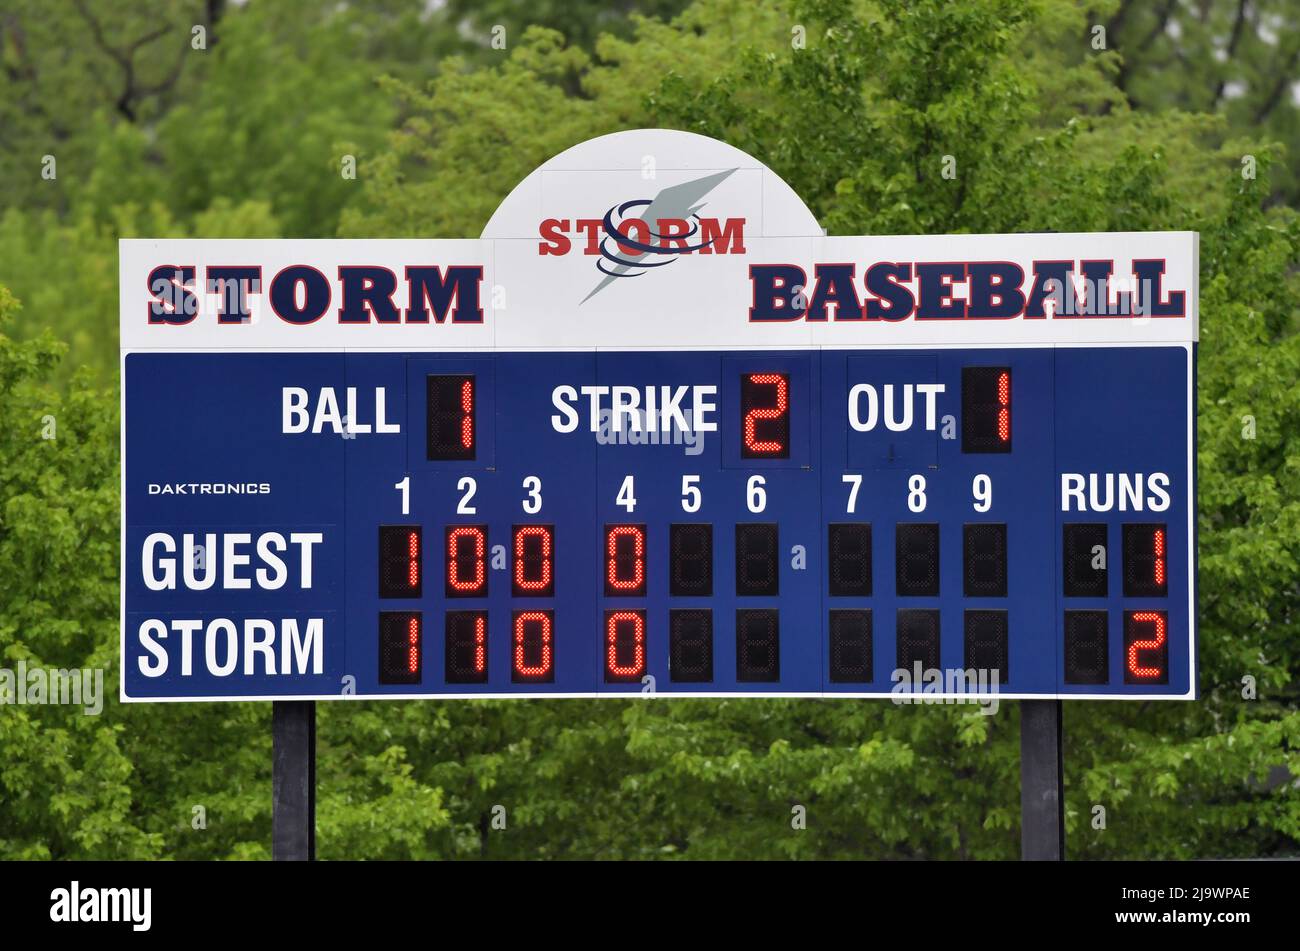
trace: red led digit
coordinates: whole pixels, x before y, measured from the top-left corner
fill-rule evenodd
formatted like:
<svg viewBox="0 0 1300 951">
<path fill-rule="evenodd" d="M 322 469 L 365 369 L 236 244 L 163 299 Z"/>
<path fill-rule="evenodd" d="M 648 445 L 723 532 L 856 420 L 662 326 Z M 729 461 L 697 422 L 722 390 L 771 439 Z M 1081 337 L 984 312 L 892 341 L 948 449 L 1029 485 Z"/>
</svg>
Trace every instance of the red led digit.
<svg viewBox="0 0 1300 951">
<path fill-rule="evenodd" d="M 1165 549 L 1165 532 L 1162 528 L 1154 531 L 1153 545 L 1154 577 L 1156 585 L 1164 585 L 1166 580 Z"/>
<path fill-rule="evenodd" d="M 446 592 L 448 597 L 464 597 L 485 596 L 487 592 L 487 567 L 486 563 L 487 537 L 486 527 L 461 525 L 447 528 L 447 549 Z"/>
<path fill-rule="evenodd" d="M 789 380 L 787 375 L 778 373 L 750 373 L 742 375 L 741 406 L 743 414 L 743 426 L 741 454 L 743 458 L 770 457 L 789 457 Z"/>
<path fill-rule="evenodd" d="M 553 527 L 549 525 L 522 525 L 514 527 L 513 540 L 514 562 L 513 585 L 515 595 L 549 596 L 554 593 L 553 562 Z"/>
<path fill-rule="evenodd" d="M 475 420 L 476 416 L 476 384 L 474 375 L 449 374 L 445 375 L 429 375 L 426 379 L 426 455 L 429 460 L 472 460 L 476 458 Z"/>
<path fill-rule="evenodd" d="M 646 617 L 644 611 L 624 611 L 606 612 L 606 682 L 617 682 L 634 681 L 644 674 L 646 666 Z"/>
<path fill-rule="evenodd" d="M 412 531 L 408 533 L 408 554 L 409 562 L 407 574 L 409 586 L 413 589 L 419 587 L 419 533 Z"/>
<path fill-rule="evenodd" d="M 475 618 L 474 649 L 474 668 L 476 672 L 482 673 L 486 668 L 486 617 L 479 616 Z"/>
<path fill-rule="evenodd" d="M 448 611 L 446 615 L 445 664 L 445 678 L 448 683 L 486 683 L 488 659 L 487 649 L 488 627 L 487 611 Z"/>
<path fill-rule="evenodd" d="M 1012 387 L 1012 372 L 1009 366 L 967 366 L 962 368 L 961 387 L 962 397 L 962 453 L 1006 453 L 1011 451 L 1012 435 L 1011 405 Z"/>
<path fill-rule="evenodd" d="M 418 598 L 422 595 L 421 572 L 421 528 L 414 526 L 379 526 L 379 597 L 384 598 Z"/>
<path fill-rule="evenodd" d="M 606 580 L 605 595 L 643 595 L 646 590 L 646 533 L 644 525 L 606 525 Z"/>
<path fill-rule="evenodd" d="M 997 392 L 999 409 L 998 414 L 998 436 L 1001 442 L 1005 443 L 1010 441 L 1010 373 L 1005 371 L 999 374 Z"/>
<path fill-rule="evenodd" d="M 1166 613 L 1162 611 L 1140 611 L 1128 613 L 1126 620 L 1131 623 L 1126 626 L 1126 679 L 1130 682 L 1150 681 L 1167 677 L 1166 645 L 1167 641 L 1167 624 Z M 1138 625 L 1151 625 L 1151 637 L 1146 637 L 1145 632 L 1139 633 L 1137 629 Z M 1141 652 L 1158 652 L 1154 658 L 1143 657 Z"/>
<path fill-rule="evenodd" d="M 474 384 L 472 379 L 465 379 L 461 387 L 461 408 L 463 416 L 461 422 L 461 447 L 469 451 L 473 449 Z"/>
<path fill-rule="evenodd" d="M 420 636 L 419 626 L 420 622 L 418 616 L 412 615 L 408 621 L 408 649 L 407 672 L 411 674 L 417 673 L 420 668 L 419 662 Z"/>
<path fill-rule="evenodd" d="M 513 627 L 513 679 L 517 682 L 553 680 L 554 640 L 552 611 L 524 611 L 515 613 Z"/>
<path fill-rule="evenodd" d="M 395 612 L 380 612 L 378 628 L 379 661 L 378 666 L 378 683 L 383 684 L 420 684 L 422 676 L 422 616 L 420 612 L 399 611 Z"/>
<path fill-rule="evenodd" d="M 1168 536 L 1166 523 L 1127 523 L 1122 526 L 1123 570 L 1123 593 L 1125 597 L 1166 597 L 1168 593 L 1168 569 L 1167 558 Z"/>
</svg>

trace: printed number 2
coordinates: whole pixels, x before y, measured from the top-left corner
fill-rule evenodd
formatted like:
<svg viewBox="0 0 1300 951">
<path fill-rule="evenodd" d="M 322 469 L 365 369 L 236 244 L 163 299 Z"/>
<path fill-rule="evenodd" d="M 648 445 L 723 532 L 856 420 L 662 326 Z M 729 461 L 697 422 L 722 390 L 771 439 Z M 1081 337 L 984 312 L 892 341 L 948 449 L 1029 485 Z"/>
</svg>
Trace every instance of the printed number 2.
<svg viewBox="0 0 1300 951">
<path fill-rule="evenodd" d="M 472 477 L 464 476 L 458 482 L 458 490 L 463 493 L 457 507 L 457 514 L 476 514 L 476 507 L 470 503 L 476 492 L 476 482 Z"/>
</svg>

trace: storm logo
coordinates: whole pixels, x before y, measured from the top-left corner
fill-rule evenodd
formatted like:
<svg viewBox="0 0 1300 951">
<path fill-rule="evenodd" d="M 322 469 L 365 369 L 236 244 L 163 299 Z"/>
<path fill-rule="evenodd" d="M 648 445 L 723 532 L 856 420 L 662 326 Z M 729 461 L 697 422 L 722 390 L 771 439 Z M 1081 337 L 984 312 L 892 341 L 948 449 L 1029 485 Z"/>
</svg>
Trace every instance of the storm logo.
<svg viewBox="0 0 1300 951">
<path fill-rule="evenodd" d="M 543 255 L 566 255 L 572 249 L 571 230 L 582 232 L 586 238 L 583 254 L 597 257 L 596 266 L 602 277 L 584 299 L 584 303 L 618 278 L 640 277 L 654 269 L 666 266 L 684 254 L 745 254 L 743 230 L 746 219 L 702 217 L 697 213 L 705 206 L 703 199 L 713 188 L 732 174 L 733 168 L 697 179 L 663 188 L 652 198 L 632 199 L 610 207 L 602 218 L 548 219 L 541 223 L 539 253 Z"/>
</svg>

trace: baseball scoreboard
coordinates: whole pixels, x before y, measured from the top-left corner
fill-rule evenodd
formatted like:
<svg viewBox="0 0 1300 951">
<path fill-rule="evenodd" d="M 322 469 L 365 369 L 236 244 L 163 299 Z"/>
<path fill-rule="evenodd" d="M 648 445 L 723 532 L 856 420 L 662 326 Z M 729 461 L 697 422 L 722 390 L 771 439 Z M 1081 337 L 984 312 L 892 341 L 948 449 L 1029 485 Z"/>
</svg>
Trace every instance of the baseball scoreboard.
<svg viewBox="0 0 1300 951">
<path fill-rule="evenodd" d="M 916 237 L 826 237 L 785 183 L 745 154 L 697 135 L 651 130 L 597 138 L 549 161 L 511 193 L 479 240 L 134 240 L 121 242 L 123 426 L 122 693 L 124 700 L 570 696 L 846 696 L 1189 698 L 1196 696 L 1194 421 L 1197 245 L 1194 233 L 1055 234 Z"/>
</svg>

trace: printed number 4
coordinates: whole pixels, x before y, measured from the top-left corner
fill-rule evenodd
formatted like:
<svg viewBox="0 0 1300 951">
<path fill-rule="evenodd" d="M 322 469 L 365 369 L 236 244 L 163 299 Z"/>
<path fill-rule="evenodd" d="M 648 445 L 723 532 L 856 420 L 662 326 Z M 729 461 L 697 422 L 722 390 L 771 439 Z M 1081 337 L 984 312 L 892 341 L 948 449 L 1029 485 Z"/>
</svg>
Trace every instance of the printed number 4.
<svg viewBox="0 0 1300 951">
<path fill-rule="evenodd" d="M 628 513 L 632 513 L 636 506 L 636 502 L 634 490 L 634 477 L 628 474 L 624 479 L 616 498 L 616 503 L 624 508 Z"/>
</svg>

